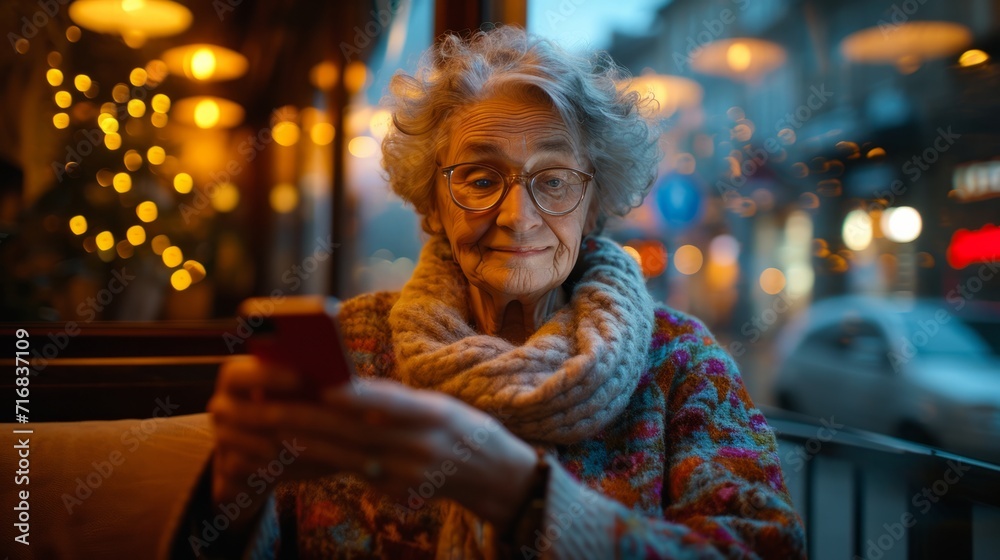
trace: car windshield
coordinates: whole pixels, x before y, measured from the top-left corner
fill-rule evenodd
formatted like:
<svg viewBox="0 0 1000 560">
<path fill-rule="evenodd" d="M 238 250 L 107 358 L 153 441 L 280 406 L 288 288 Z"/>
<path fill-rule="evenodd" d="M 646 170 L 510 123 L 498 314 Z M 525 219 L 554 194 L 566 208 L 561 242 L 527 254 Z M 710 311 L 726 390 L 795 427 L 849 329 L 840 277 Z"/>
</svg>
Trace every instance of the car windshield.
<svg viewBox="0 0 1000 560">
<path fill-rule="evenodd" d="M 939 309 L 924 309 L 920 308 L 900 314 L 906 324 L 908 331 L 908 342 L 913 345 L 917 352 L 927 355 L 950 354 L 962 354 L 970 357 L 975 356 L 984 356 L 990 353 L 990 349 L 976 332 L 950 313 L 944 321 L 940 320 Z"/>
</svg>

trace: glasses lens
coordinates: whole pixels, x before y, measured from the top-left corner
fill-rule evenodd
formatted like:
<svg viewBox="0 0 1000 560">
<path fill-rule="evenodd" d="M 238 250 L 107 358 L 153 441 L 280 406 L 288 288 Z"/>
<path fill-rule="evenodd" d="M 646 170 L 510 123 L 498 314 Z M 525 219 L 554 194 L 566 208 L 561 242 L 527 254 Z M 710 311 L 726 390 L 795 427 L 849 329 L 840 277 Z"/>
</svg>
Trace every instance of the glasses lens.
<svg viewBox="0 0 1000 560">
<path fill-rule="evenodd" d="M 504 185 L 504 178 L 496 171 L 492 169 L 473 164 L 465 164 L 454 167 L 450 177 L 452 193 L 459 204 L 469 209 L 485 209 L 490 207 L 498 200 L 502 193 Z"/>
<path fill-rule="evenodd" d="M 536 201 L 543 210 L 554 213 L 560 213 L 567 212 L 573 209 L 581 199 L 586 178 L 574 170 L 561 168 L 554 168 L 539 172 L 533 179 L 531 187 Z"/>
</svg>

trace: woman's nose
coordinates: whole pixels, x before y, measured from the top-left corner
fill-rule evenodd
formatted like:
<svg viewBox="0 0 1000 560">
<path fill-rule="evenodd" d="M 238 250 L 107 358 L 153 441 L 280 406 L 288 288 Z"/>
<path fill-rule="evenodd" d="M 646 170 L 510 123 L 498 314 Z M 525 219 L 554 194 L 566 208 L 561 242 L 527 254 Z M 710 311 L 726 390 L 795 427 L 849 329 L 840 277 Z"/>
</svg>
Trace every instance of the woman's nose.
<svg viewBox="0 0 1000 560">
<path fill-rule="evenodd" d="M 500 211 L 497 217 L 497 225 L 517 231 L 527 231 L 541 223 L 542 219 L 529 194 L 527 184 L 518 177 L 511 186 L 506 196 L 500 205 Z"/>
</svg>

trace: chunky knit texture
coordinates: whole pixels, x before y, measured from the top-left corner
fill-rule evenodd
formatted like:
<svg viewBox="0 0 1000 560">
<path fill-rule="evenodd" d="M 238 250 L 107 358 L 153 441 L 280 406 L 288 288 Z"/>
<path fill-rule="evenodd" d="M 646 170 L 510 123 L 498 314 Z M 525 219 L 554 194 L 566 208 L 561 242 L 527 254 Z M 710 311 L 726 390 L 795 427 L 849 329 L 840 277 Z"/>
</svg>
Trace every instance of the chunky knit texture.
<svg viewBox="0 0 1000 560">
<path fill-rule="evenodd" d="M 411 386 L 444 392 L 486 411 L 502 411 L 507 429 L 533 443 L 569 444 L 597 435 L 624 410 L 646 367 L 646 350 L 653 328 L 653 305 L 636 262 L 611 240 L 599 237 L 586 238 L 581 248 L 577 268 L 581 277 L 573 281 L 569 303 L 554 313 L 523 345 L 516 346 L 499 337 L 479 334 L 470 324 L 467 279 L 453 257 L 450 243 L 443 235 L 430 238 L 411 277 L 389 315 L 392 341 L 403 382 Z"/>
<path fill-rule="evenodd" d="M 754 408 L 732 359 L 698 320 L 660 305 L 653 312 L 653 331 L 642 353 L 644 365 L 623 409 L 595 432 L 574 441 L 550 446 L 556 460 L 547 488 L 545 520 L 534 543 L 526 543 L 515 555 L 520 558 L 802 558 L 805 554 L 804 531 L 784 486 L 773 433 L 760 412 Z M 421 500 L 414 491 L 407 503 L 393 503 L 355 476 L 340 475 L 309 482 L 279 484 L 267 506 L 251 546 L 254 557 L 347 558 L 497 558 L 498 551 L 491 526 L 482 522 L 470 524 L 466 533 L 443 531 L 463 508 L 443 500 Z M 361 376 L 403 380 L 390 317 L 401 296 L 397 293 L 376 293 L 346 301 L 341 309 L 340 320 L 345 342 Z M 476 519 L 467 510 L 461 519 Z"/>
</svg>

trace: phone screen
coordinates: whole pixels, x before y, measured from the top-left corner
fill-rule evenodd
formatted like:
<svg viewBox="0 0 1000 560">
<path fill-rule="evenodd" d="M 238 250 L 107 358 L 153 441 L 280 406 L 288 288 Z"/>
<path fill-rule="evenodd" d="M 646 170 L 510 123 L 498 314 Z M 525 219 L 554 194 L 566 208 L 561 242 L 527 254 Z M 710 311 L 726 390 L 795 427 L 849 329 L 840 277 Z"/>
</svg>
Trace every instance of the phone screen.
<svg viewBox="0 0 1000 560">
<path fill-rule="evenodd" d="M 248 341 L 248 350 L 261 360 L 284 365 L 299 373 L 306 383 L 306 390 L 318 397 L 318 390 L 348 382 L 354 373 L 352 361 L 348 358 L 336 319 L 340 303 L 337 299 L 318 296 L 287 296 L 277 301 L 272 298 L 250 298 L 240 305 L 239 314 L 254 330 Z"/>
</svg>

